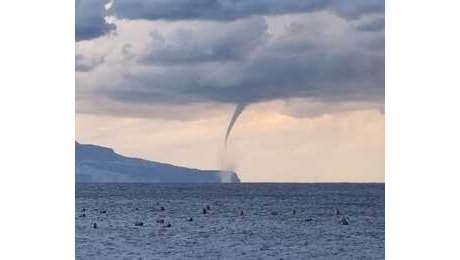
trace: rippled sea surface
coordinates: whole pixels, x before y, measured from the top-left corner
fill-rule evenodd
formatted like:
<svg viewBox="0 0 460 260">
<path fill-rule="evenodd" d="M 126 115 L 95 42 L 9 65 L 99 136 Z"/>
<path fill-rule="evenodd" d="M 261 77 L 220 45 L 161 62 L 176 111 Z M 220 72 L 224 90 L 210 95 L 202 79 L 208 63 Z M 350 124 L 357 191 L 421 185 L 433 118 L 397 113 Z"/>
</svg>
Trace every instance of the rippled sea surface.
<svg viewBox="0 0 460 260">
<path fill-rule="evenodd" d="M 385 229 L 384 184 L 76 184 L 76 259 L 83 259 L 344 259 L 384 259 Z M 343 225 L 340 220 L 345 216 L 350 225 Z M 136 226 L 135 222 L 142 222 L 144 226 Z M 209 210 L 202 211 L 209 206 Z"/>
</svg>

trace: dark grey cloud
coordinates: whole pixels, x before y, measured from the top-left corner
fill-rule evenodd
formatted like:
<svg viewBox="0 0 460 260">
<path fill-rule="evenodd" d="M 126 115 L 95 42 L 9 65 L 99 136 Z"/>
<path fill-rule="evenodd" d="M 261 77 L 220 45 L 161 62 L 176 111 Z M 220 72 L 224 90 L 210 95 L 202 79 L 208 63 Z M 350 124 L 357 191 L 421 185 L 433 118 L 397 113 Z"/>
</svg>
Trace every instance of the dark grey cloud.
<svg viewBox="0 0 460 260">
<path fill-rule="evenodd" d="M 135 103 L 147 103 L 180 104 L 206 102 L 239 103 L 254 103 L 279 99 L 284 99 L 300 97 L 308 97 L 326 101 L 381 101 L 384 93 L 384 68 L 385 64 L 383 56 L 358 52 L 346 53 L 339 55 L 330 56 L 326 53 L 317 50 L 307 53 L 286 53 L 282 56 L 267 53 L 248 62 L 234 64 L 215 78 L 207 78 L 216 71 L 207 66 L 191 68 L 187 66 L 171 68 L 165 71 L 154 71 L 137 75 L 125 76 L 125 80 L 113 88 L 103 90 L 100 94 L 114 99 L 120 102 Z"/>
<path fill-rule="evenodd" d="M 114 12 L 118 18 L 133 19 L 158 20 L 186 20 L 190 19 L 203 20 L 232 20 L 257 15 L 277 15 L 297 13 L 312 12 L 322 10 L 329 10 L 341 16 L 352 19 L 356 19 L 365 14 L 369 13 L 384 12 L 384 0 L 351 0 L 347 1 L 339 0 L 311 0 L 307 1 L 297 0 L 254 0 L 250 1 L 244 0 L 170 0 L 166 1 L 162 0 L 117 0 L 114 5 Z"/>
<path fill-rule="evenodd" d="M 103 5 L 109 1 L 95 0 L 76 0 L 75 3 L 75 40 L 77 41 L 88 40 L 96 38 L 108 33 L 111 31 L 116 29 L 116 25 L 107 23 L 105 19 L 107 12 Z"/>
<path fill-rule="evenodd" d="M 296 30 L 290 30 L 288 25 L 285 35 L 269 40 L 265 39 L 267 27 L 261 18 L 252 18 L 233 22 L 184 34 L 182 30 L 169 32 L 170 37 L 154 34 L 153 41 L 157 47 L 141 60 L 148 66 L 138 73 L 127 72 L 123 76 L 123 80 L 107 88 L 101 89 L 97 94 L 123 103 L 138 104 L 168 104 L 173 105 L 211 102 L 237 104 L 242 103 L 254 103 L 279 99 L 306 97 L 326 102 L 367 101 L 383 102 L 385 78 L 384 72 L 385 60 L 383 53 L 365 51 L 384 45 L 384 39 L 380 35 L 363 42 L 361 46 L 355 46 L 346 48 L 332 47 L 322 41 L 319 36 L 308 39 L 309 31 L 295 22 Z M 242 53 L 240 60 L 238 55 L 230 56 L 212 50 L 217 47 L 232 53 Z M 337 39 L 345 42 L 356 35 L 347 35 Z M 201 55 L 209 50 L 216 55 Z M 193 43 L 195 39 L 200 39 L 199 44 Z M 171 46 L 161 43 L 171 41 Z M 328 33 L 324 33 L 324 37 L 328 38 Z"/>
<path fill-rule="evenodd" d="M 341 104 L 352 102 L 384 104 L 385 66 L 385 41 L 384 30 L 378 30 L 378 19 L 368 20 L 374 16 L 369 16 L 362 20 L 348 21 L 367 14 L 383 12 L 383 1 L 350 1 L 348 6 L 338 1 L 238 1 L 192 1 L 165 1 L 119 0 L 114 2 L 114 13 L 119 17 L 130 19 L 175 20 L 169 23 L 164 23 L 166 28 L 157 28 L 150 32 L 150 40 L 146 48 L 126 43 L 120 50 L 124 57 L 115 59 L 121 63 L 113 68 L 104 66 L 104 73 L 117 76 L 112 79 L 97 83 L 100 75 L 95 76 L 96 80 L 90 80 L 77 94 L 78 103 L 86 105 L 79 111 L 112 113 L 116 114 L 149 116 L 149 108 L 186 105 L 215 104 L 246 104 L 283 99 L 308 98 L 319 102 Z M 306 10 L 332 10 L 334 14 L 330 12 L 277 17 L 271 21 L 275 28 L 270 28 L 266 18 L 252 14 L 276 15 L 280 14 L 304 12 Z M 91 64 L 98 64 L 98 60 L 86 61 L 80 58 L 80 65 L 76 65 L 78 71 L 91 70 Z M 176 20 L 196 19 L 205 21 L 180 23 Z M 87 104 L 104 104 L 104 109 L 97 105 Z M 231 10 L 224 14 L 221 10 Z M 157 117 L 157 112 L 150 115 Z M 303 8 L 295 10 L 294 6 Z"/>
<path fill-rule="evenodd" d="M 193 30 L 187 29 L 178 30 L 168 34 L 164 35 L 156 31 L 151 33 L 152 42 L 151 43 L 152 48 L 148 54 L 143 58 L 143 62 L 147 64 L 164 65 L 190 64 L 204 62 L 216 62 L 235 61 L 245 58 L 252 51 L 266 40 L 268 36 L 266 32 L 267 26 L 263 18 L 256 18 L 248 20 L 200 27 Z"/>
<path fill-rule="evenodd" d="M 328 0 L 295 1 L 259 0 L 252 1 L 238 0 L 171 0 L 167 1 L 155 0 L 118 0 L 114 6 L 114 11 L 118 17 L 127 19 L 164 20 L 186 20 L 190 19 L 207 20 L 233 20 L 254 15 L 276 15 L 290 13 L 299 13 L 324 9 L 334 1 Z"/>
<path fill-rule="evenodd" d="M 380 36 L 374 38 L 366 42 L 365 43 L 363 47 L 364 47 L 370 50 L 375 51 L 378 53 L 384 53 L 385 49 L 385 37 L 384 35 L 380 35 Z"/>
<path fill-rule="evenodd" d="M 76 54 L 75 57 L 75 70 L 81 72 L 88 72 L 92 70 L 98 66 L 104 63 L 105 60 L 103 56 L 89 58 L 84 56 L 80 54 Z"/>
<path fill-rule="evenodd" d="M 367 14 L 383 14 L 385 10 L 385 5 L 384 0 L 350 0 L 346 1 L 340 0 L 336 0 L 330 8 L 338 15 L 345 18 L 350 19 L 357 19 Z"/>
<path fill-rule="evenodd" d="M 212 99 L 232 103 L 248 103 L 272 100 L 282 98 L 305 97 L 313 97 L 326 100 L 340 99 L 345 100 L 356 100 L 374 98 L 384 84 L 384 57 L 371 55 L 356 52 L 338 55 L 331 57 L 321 52 L 311 52 L 309 53 L 298 53 L 282 57 L 269 55 L 262 57 L 248 65 L 245 69 L 245 73 L 240 83 L 230 88 L 215 88 L 211 86 L 202 86 L 197 92 Z"/>
<path fill-rule="evenodd" d="M 265 16 L 313 12 L 324 10 L 333 12 L 340 16 L 349 19 L 357 19 L 366 14 L 379 13 L 384 13 L 384 0 L 351 0 L 347 1 L 337 0 L 311 0 L 307 1 L 295 0 L 287 0 L 283 1 L 275 0 L 255 0 L 251 1 L 243 0 L 170 0 L 166 1 L 162 0 L 115 0 L 109 12 L 104 7 L 110 0 L 76 0 L 76 18 L 75 37 L 77 41 L 94 39 L 110 32 L 116 29 L 115 25 L 106 22 L 105 17 L 109 14 L 121 19 L 136 20 L 140 19 L 149 20 L 168 20 L 172 21 L 185 20 L 211 20 L 226 21 L 239 19 L 257 15 L 267 15 Z"/>
<path fill-rule="evenodd" d="M 371 32 L 383 30 L 385 27 L 385 19 L 383 18 L 378 18 L 380 19 L 376 19 L 368 23 L 364 23 L 357 26 L 357 29 L 363 31 L 367 31 Z"/>
</svg>

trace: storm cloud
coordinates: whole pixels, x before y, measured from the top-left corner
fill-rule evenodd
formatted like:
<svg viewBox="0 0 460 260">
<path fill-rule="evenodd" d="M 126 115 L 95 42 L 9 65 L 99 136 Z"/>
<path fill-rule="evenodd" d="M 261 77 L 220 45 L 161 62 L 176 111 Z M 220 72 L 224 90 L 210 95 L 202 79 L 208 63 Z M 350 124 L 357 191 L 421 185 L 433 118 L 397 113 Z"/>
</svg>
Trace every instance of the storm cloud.
<svg viewBox="0 0 460 260">
<path fill-rule="evenodd" d="M 75 40 L 77 41 L 88 40 L 96 38 L 108 33 L 116 29 L 115 25 L 108 22 L 106 18 L 108 15 L 107 9 L 104 5 L 108 3 L 108 1 L 105 2 L 101 0 L 76 0 L 75 3 Z"/>
<path fill-rule="evenodd" d="M 376 19 L 368 23 L 362 24 L 357 27 L 358 30 L 369 31 L 371 31 L 370 32 L 383 30 L 385 27 L 385 19 L 383 18 L 378 18 L 380 19 Z"/>
<path fill-rule="evenodd" d="M 151 44 L 152 48 L 148 54 L 143 58 L 143 62 L 148 64 L 165 65 L 187 64 L 205 62 L 215 62 L 236 61 L 245 58 L 250 52 L 263 43 L 268 36 L 266 32 L 267 28 L 263 18 L 255 18 L 249 20 L 230 23 L 206 25 L 191 29 L 180 29 L 164 35 L 156 31 L 150 33 L 152 41 Z"/>
<path fill-rule="evenodd" d="M 104 8 L 110 0 L 76 0 L 76 41 L 94 39 L 117 29 L 113 24 L 107 23 L 106 18 L 109 14 L 121 19 L 136 20 L 167 20 L 171 21 L 190 20 L 209 20 L 228 21 L 257 15 L 268 16 L 312 12 L 326 10 L 348 19 L 357 19 L 366 14 L 379 13 L 384 13 L 384 0 L 352 0 L 348 1 L 334 0 L 311 0 L 307 1 L 291 0 L 284 1 L 270 0 L 256 0 L 252 1 L 238 0 L 117 0 L 110 2 L 110 12 Z"/>
<path fill-rule="evenodd" d="M 103 109 L 105 113 L 132 115 L 136 109 L 145 111 L 148 106 L 180 106 L 190 104 L 248 104 L 276 100 L 307 98 L 320 102 L 331 103 L 362 102 L 368 104 L 384 104 L 385 67 L 384 7 L 384 1 L 331 1 L 327 0 L 309 1 L 169 1 L 115 0 L 111 10 L 118 20 L 117 35 L 109 39 L 116 47 L 107 52 L 107 57 L 88 58 L 86 63 L 77 63 L 77 111 L 96 113 Z M 96 38 L 116 28 L 113 24 L 101 23 L 88 13 L 89 21 L 79 23 L 91 25 L 86 33 L 80 33 L 80 39 Z M 144 40 L 130 39 L 136 26 L 143 29 L 138 34 L 145 34 Z M 103 6 L 96 14 L 107 15 Z M 92 72 L 91 64 L 102 68 Z M 123 31 L 123 27 L 131 26 L 128 32 Z M 127 46 L 129 46 L 129 59 L 126 59 Z M 101 103 L 105 103 L 104 108 L 93 104 Z M 124 109 L 114 108 L 122 103 Z"/>
<path fill-rule="evenodd" d="M 80 54 L 76 54 L 78 55 L 75 55 L 75 70 L 81 72 L 88 72 L 92 70 L 98 66 L 104 63 L 104 57 L 93 57 L 90 59 L 87 58 Z"/>
<path fill-rule="evenodd" d="M 127 19 L 164 20 L 189 20 L 193 19 L 204 20 L 232 20 L 257 15 L 264 15 L 268 16 L 329 10 L 341 16 L 352 19 L 356 19 L 365 14 L 370 13 L 382 13 L 384 10 L 384 1 L 378 0 L 352 0 L 348 1 L 334 0 L 311 0 L 307 1 L 293 0 L 277 1 L 279 0 L 255 0 L 251 1 L 241 0 L 170 0 L 166 1 L 160 0 L 116 0 L 114 7 L 114 11 L 118 17 Z"/>
</svg>

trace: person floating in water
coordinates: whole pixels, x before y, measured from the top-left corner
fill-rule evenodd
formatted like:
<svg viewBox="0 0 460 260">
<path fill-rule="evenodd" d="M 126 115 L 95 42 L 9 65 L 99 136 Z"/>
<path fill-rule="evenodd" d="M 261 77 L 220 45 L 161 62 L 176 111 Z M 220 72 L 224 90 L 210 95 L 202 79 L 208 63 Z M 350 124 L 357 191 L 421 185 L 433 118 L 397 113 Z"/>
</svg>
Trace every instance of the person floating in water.
<svg viewBox="0 0 460 260">
<path fill-rule="evenodd" d="M 349 225 L 349 223 L 348 219 L 344 216 L 342 216 L 342 218 L 340 220 L 340 224 L 345 225 Z"/>
</svg>

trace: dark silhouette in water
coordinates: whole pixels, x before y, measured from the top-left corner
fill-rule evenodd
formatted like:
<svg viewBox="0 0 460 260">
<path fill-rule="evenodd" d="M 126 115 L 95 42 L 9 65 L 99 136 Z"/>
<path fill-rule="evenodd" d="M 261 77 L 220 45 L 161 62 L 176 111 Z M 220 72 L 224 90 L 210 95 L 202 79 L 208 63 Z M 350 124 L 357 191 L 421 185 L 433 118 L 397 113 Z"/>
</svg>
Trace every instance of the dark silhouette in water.
<svg viewBox="0 0 460 260">
<path fill-rule="evenodd" d="M 242 210 L 241 209 L 240 215 L 243 216 L 244 215 L 244 211 Z"/>
<path fill-rule="evenodd" d="M 211 209 L 209 204 L 208 206 L 207 204 L 206 209 L 209 210 Z"/>
<path fill-rule="evenodd" d="M 142 222 L 135 222 L 135 226 L 142 226 L 145 224 Z"/>
<path fill-rule="evenodd" d="M 304 220 L 306 221 L 304 222 L 310 222 L 314 220 L 312 218 L 308 218 Z"/>
<path fill-rule="evenodd" d="M 169 222 L 165 227 L 169 228 L 172 227 L 172 226 Z"/>
<path fill-rule="evenodd" d="M 86 217 L 86 214 L 82 214 L 80 215 L 78 216 L 80 217 Z"/>
<path fill-rule="evenodd" d="M 93 223 L 93 228 L 96 229 L 97 228 L 97 224 L 95 223 Z"/>
<path fill-rule="evenodd" d="M 294 215 L 296 215 L 296 210 L 293 210 L 292 213 Z"/>
<path fill-rule="evenodd" d="M 164 223 L 165 222 L 164 219 L 159 219 L 155 222 L 158 223 Z"/>
<path fill-rule="evenodd" d="M 190 217 L 188 220 L 190 222 L 194 221 L 192 220 L 194 219 Z"/>
<path fill-rule="evenodd" d="M 349 225 L 349 222 L 346 217 L 343 216 L 340 220 L 340 224 L 345 225 Z"/>
<path fill-rule="evenodd" d="M 85 212 L 86 210 L 86 208 L 82 208 L 82 212 Z"/>
<path fill-rule="evenodd" d="M 164 211 L 165 209 L 162 205 L 160 208 L 161 211 Z"/>
<path fill-rule="evenodd" d="M 335 213 L 336 211 L 336 215 L 340 215 L 341 214 L 339 210 L 339 209 L 336 208 Z"/>
<path fill-rule="evenodd" d="M 202 214 L 206 214 L 207 212 L 206 208 L 203 208 L 202 213 Z"/>
<path fill-rule="evenodd" d="M 106 214 L 106 210 L 101 210 L 100 213 L 102 214 Z"/>
</svg>

